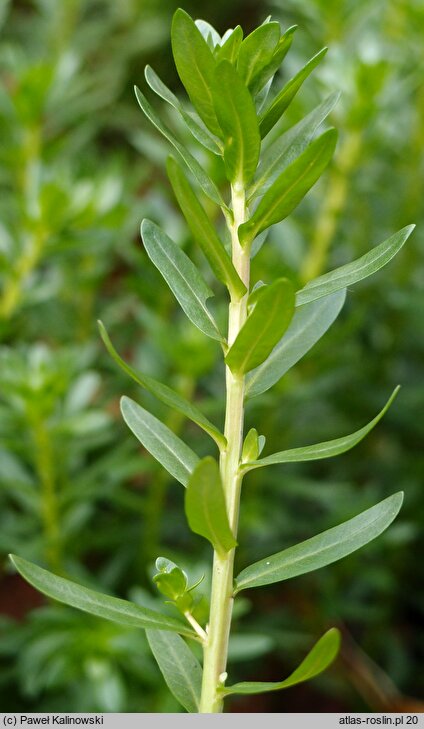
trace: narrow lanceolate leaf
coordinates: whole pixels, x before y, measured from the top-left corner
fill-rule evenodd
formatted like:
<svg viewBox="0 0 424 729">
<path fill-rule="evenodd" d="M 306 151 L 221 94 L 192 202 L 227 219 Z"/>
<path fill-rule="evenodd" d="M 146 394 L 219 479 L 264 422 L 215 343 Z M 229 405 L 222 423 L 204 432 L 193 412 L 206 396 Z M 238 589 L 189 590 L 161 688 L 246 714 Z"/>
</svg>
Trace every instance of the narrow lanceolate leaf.
<svg viewBox="0 0 424 729">
<path fill-rule="evenodd" d="M 219 341 L 223 341 L 223 337 L 220 333 L 213 317 L 206 305 L 206 300 L 214 295 L 195 266 L 185 253 L 157 226 L 149 220 L 143 220 L 141 227 L 141 234 L 147 254 L 164 278 L 189 319 L 203 332 L 210 337 Z"/>
<path fill-rule="evenodd" d="M 216 50 L 216 60 L 218 61 L 227 60 L 233 64 L 236 62 L 239 51 L 243 38 L 243 32 L 241 26 L 238 25 L 229 35 L 222 44 L 221 48 Z"/>
<path fill-rule="evenodd" d="M 213 54 L 193 20 L 184 10 L 179 9 L 174 13 L 171 32 L 172 49 L 176 67 L 180 78 L 186 90 L 193 105 L 208 128 L 216 135 L 220 136 L 220 128 L 216 118 L 211 92 L 211 87 L 216 64 Z"/>
<path fill-rule="evenodd" d="M 298 27 L 294 25 L 287 30 L 281 37 L 268 64 L 263 67 L 251 82 L 250 87 L 250 91 L 254 97 L 269 82 L 271 82 L 275 73 L 280 67 L 292 44 L 294 33 Z"/>
<path fill-rule="evenodd" d="M 270 62 L 276 47 L 280 38 L 280 27 L 278 22 L 270 22 L 256 28 L 242 43 L 239 51 L 237 65 L 237 71 L 248 88 L 253 84 L 260 73 Z"/>
<path fill-rule="evenodd" d="M 305 80 L 319 63 L 327 52 L 327 48 L 323 48 L 320 52 L 315 55 L 283 88 L 270 105 L 261 116 L 260 123 L 260 129 L 261 137 L 264 138 L 279 120 L 295 96 Z"/>
<path fill-rule="evenodd" d="M 338 316 L 344 303 L 346 295 L 346 289 L 342 290 L 296 310 L 287 331 L 268 357 L 261 365 L 249 373 L 247 377 L 245 394 L 248 399 L 266 391 L 281 379 L 315 344 L 325 333 Z"/>
<path fill-rule="evenodd" d="M 206 456 L 197 466 L 190 477 L 185 495 L 185 510 L 189 525 L 193 532 L 206 538 L 220 555 L 224 556 L 237 545 L 228 520 L 225 497 L 223 489 L 218 465 L 214 459 Z"/>
<path fill-rule="evenodd" d="M 266 585 L 286 580 L 318 569 L 330 564 L 352 553 L 380 535 L 392 522 L 397 515 L 401 507 L 403 499 L 403 492 L 398 492 L 380 502 L 376 505 L 338 526 L 330 529 L 305 541 L 262 560 L 250 566 L 241 572 L 237 578 L 235 593 L 248 588 Z"/>
<path fill-rule="evenodd" d="M 203 168 L 193 155 L 180 143 L 169 129 L 161 120 L 140 90 L 135 86 L 135 94 L 140 107 L 149 120 L 174 147 L 197 180 L 205 195 L 222 208 L 224 211 L 228 211 L 228 207 L 224 202 L 215 184 L 206 173 Z"/>
<path fill-rule="evenodd" d="M 239 277 L 228 254 L 218 236 L 204 209 L 177 162 L 170 156 L 167 166 L 168 175 L 176 197 L 182 211 L 195 240 L 202 250 L 217 278 L 225 284 L 231 292 L 242 296 L 247 289 Z"/>
<path fill-rule="evenodd" d="M 276 280 L 273 284 L 256 289 L 255 305 L 225 358 L 226 363 L 233 373 L 240 374 L 246 373 L 264 362 L 288 327 L 293 316 L 295 303 L 295 293 L 293 285 L 288 279 L 282 278 Z"/>
<path fill-rule="evenodd" d="M 191 474 L 199 461 L 195 453 L 163 423 L 128 397 L 122 397 L 121 402 L 121 413 L 127 425 L 142 444 L 167 471 L 186 487 Z"/>
<path fill-rule="evenodd" d="M 279 452 L 272 455 L 256 461 L 247 463 L 242 465 L 242 470 L 247 471 L 256 468 L 275 464 L 304 462 L 332 457 L 339 455 L 349 450 L 359 443 L 377 424 L 384 415 L 392 403 L 400 388 L 398 386 L 394 391 L 384 407 L 372 421 L 354 433 L 331 441 L 324 442 L 314 445 L 297 448 Z"/>
<path fill-rule="evenodd" d="M 217 67 L 212 88 L 216 114 L 223 134 L 224 144 L 224 160 L 227 177 L 231 183 L 237 182 L 244 186 L 251 180 L 255 172 L 259 158 L 260 150 L 260 139 L 258 123 L 253 99 L 245 84 L 229 61 L 221 61 Z"/>
<path fill-rule="evenodd" d="M 135 370 L 122 359 L 114 347 L 102 322 L 98 321 L 100 334 L 108 352 L 121 369 L 141 386 L 147 390 L 162 402 L 187 417 L 209 434 L 220 448 L 225 448 L 226 444 L 226 439 L 222 433 L 206 418 L 200 410 L 189 402 L 174 390 L 153 378 Z"/>
<path fill-rule="evenodd" d="M 28 583 L 47 596 L 60 602 L 105 619 L 125 625 L 146 629 L 150 628 L 177 632 L 193 638 L 196 634 L 190 628 L 180 621 L 157 612 L 125 600 L 105 595 L 53 574 L 46 570 L 26 560 L 14 555 L 10 555 L 10 559 L 20 574 Z"/>
<path fill-rule="evenodd" d="M 329 129 L 311 143 L 303 153 L 280 174 L 262 198 L 252 217 L 238 229 L 239 239 L 242 245 L 249 245 L 260 232 L 286 218 L 297 206 L 306 194 L 319 178 L 329 163 L 333 155 L 337 139 L 337 133 L 335 129 Z"/>
<path fill-rule="evenodd" d="M 168 687 L 179 703 L 190 713 L 198 713 L 202 679 L 202 669 L 197 659 L 185 642 L 180 636 L 159 630 L 146 630 L 146 636 L 150 647 Z"/>
<path fill-rule="evenodd" d="M 373 274 L 389 262 L 400 250 L 414 229 L 416 225 L 408 225 L 358 259 L 311 281 L 296 294 L 296 305 L 301 306 L 353 284 Z"/>
<path fill-rule="evenodd" d="M 224 695 L 239 694 L 250 695 L 279 690 L 287 688 L 311 679 L 322 673 L 335 659 L 339 650 L 340 644 L 340 633 L 336 628 L 332 628 L 324 634 L 293 673 L 287 678 L 280 682 L 243 682 L 222 688 L 219 692 Z"/>
<path fill-rule="evenodd" d="M 153 69 L 148 65 L 145 69 L 145 77 L 147 82 L 153 91 L 164 100 L 168 102 L 181 116 L 192 134 L 205 148 L 218 155 L 222 154 L 222 146 L 217 138 L 209 132 L 207 128 L 200 121 L 196 121 L 191 114 L 186 111 L 176 96 L 162 81 Z"/>
<path fill-rule="evenodd" d="M 248 192 L 248 201 L 252 200 L 256 197 L 265 193 L 284 169 L 300 155 L 307 147 L 311 141 L 317 129 L 334 107 L 340 96 L 340 92 L 333 92 L 326 100 L 274 142 L 265 152 L 258 168 L 254 182 Z"/>
</svg>

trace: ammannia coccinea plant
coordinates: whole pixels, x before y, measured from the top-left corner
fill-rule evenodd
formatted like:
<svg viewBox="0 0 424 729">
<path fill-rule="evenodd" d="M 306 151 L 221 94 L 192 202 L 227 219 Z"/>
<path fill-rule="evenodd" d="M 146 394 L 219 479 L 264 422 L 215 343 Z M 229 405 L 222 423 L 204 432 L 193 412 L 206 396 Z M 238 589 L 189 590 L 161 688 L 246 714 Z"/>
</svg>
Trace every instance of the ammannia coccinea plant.
<svg viewBox="0 0 424 729">
<path fill-rule="evenodd" d="M 245 682 L 232 684 L 227 672 L 227 655 L 234 599 L 243 591 L 290 579 L 333 563 L 374 539 L 390 525 L 401 507 L 403 493 L 396 493 L 349 520 L 303 542 L 246 566 L 234 577 L 241 489 L 245 475 L 256 468 L 333 457 L 353 448 L 378 423 L 394 399 L 396 389 L 374 419 L 358 431 L 327 442 L 262 455 L 266 437 L 253 428 L 244 436 L 244 411 L 246 400 L 265 392 L 282 378 L 329 328 L 343 306 L 347 288 L 383 267 L 401 248 L 414 227 L 407 226 L 357 260 L 308 282 L 300 291 L 286 276 L 267 282 L 249 280 L 251 260 L 265 242 L 268 229 L 288 217 L 330 164 L 338 138 L 335 128 L 319 130 L 336 103 L 339 94 L 333 93 L 284 134 L 279 123 L 304 81 L 324 58 L 326 48 L 312 57 L 304 67 L 279 90 L 273 90 L 273 80 L 293 42 L 294 26 L 282 34 L 279 23 L 268 19 L 245 38 L 240 25 L 221 36 L 205 21 L 195 21 L 179 8 L 172 22 L 172 47 L 176 68 L 193 108 L 182 102 L 168 89 L 150 66 L 144 72 L 150 89 L 174 108 L 205 153 L 217 156 L 227 182 L 226 190 L 208 175 L 201 163 L 162 121 L 144 94 L 136 88 L 137 101 L 147 118 L 168 141 L 173 153 L 166 162 L 169 180 L 185 221 L 217 281 L 215 287 L 228 297 L 228 324 L 226 333 L 218 324 L 209 300 L 214 294 L 200 271 L 182 249 L 155 223 L 144 219 L 141 230 L 144 247 L 190 321 L 221 348 L 225 366 L 226 411 L 223 431 L 175 390 L 127 365 L 115 350 L 102 323 L 100 329 L 105 345 L 116 362 L 143 388 L 199 426 L 214 442 L 217 452 L 202 459 L 169 428 L 131 399 L 122 397 L 122 417 L 146 450 L 185 488 L 185 510 L 189 528 L 209 541 L 214 551 L 209 621 L 202 626 L 196 618 L 196 588 L 180 567 L 162 556 L 156 561 L 155 587 L 174 605 L 174 615 L 94 592 L 15 556 L 13 562 L 23 578 L 50 597 L 104 618 L 145 629 L 150 647 L 170 690 L 188 712 L 222 712 L 225 697 L 234 694 L 252 694 L 283 689 L 318 675 L 332 662 L 338 652 L 339 634 L 334 627 L 324 634 L 290 676 L 277 683 Z M 225 235 L 221 235 L 205 207 L 206 201 L 221 213 Z"/>
</svg>

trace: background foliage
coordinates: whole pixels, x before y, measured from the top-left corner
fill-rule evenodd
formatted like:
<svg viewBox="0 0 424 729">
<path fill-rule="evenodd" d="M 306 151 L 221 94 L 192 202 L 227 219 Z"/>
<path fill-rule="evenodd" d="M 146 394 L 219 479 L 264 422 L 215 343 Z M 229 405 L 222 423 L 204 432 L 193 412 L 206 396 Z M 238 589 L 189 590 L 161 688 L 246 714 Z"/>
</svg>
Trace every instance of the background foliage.
<svg viewBox="0 0 424 729">
<path fill-rule="evenodd" d="M 141 634 L 46 602 L 9 571 L 5 557 L 9 550 L 109 592 L 154 603 L 158 598 L 150 579 L 155 557 L 162 554 L 181 563 L 194 578 L 209 570 L 210 552 L 185 526 L 181 491 L 129 435 L 118 414 L 117 399 L 121 392 L 135 397 L 187 438 L 200 455 L 206 455 L 204 439 L 177 415 L 159 406 L 121 374 L 104 351 L 95 322 L 101 316 L 122 355 L 189 396 L 196 396 L 207 416 L 219 423 L 223 413 L 222 371 L 214 367 L 218 352 L 180 313 L 142 248 L 137 227 L 143 215 L 155 220 L 195 256 L 192 243 L 177 216 L 163 169 L 168 149 L 144 120 L 132 95 L 132 84 L 144 86 L 143 67 L 148 61 L 170 87 L 180 94 L 169 46 L 169 22 L 178 3 L 171 0 L 17 0 L 0 8 L 0 284 L 0 580 L 0 704 L 5 711 L 176 711 Z M 327 625 L 337 624 L 345 631 L 344 650 L 337 666 L 312 684 L 280 694 L 234 700 L 228 708 L 241 711 L 337 711 L 414 709 L 421 691 L 418 668 L 423 647 L 418 628 L 424 605 L 417 559 L 424 502 L 421 489 L 424 389 L 422 382 L 424 340 L 421 333 L 424 269 L 421 202 L 423 191 L 424 96 L 420 78 L 423 8 L 419 0 L 384 2 L 304 0 L 259 3 L 213 2 L 202 14 L 221 31 L 240 22 L 247 32 L 269 12 L 285 26 L 300 25 L 284 68 L 288 78 L 322 45 L 330 46 L 328 56 L 287 111 L 290 126 L 335 88 L 343 92 L 332 118 L 341 136 L 333 166 L 295 214 L 276 228 L 254 263 L 254 276 L 266 281 L 287 274 L 301 282 L 354 258 L 411 221 L 419 228 L 391 266 L 351 292 L 342 314 L 325 338 L 270 392 L 254 400 L 247 415 L 267 437 L 270 451 L 333 437 L 371 420 L 397 382 L 404 388 L 383 422 L 353 451 L 335 460 L 256 471 L 246 479 L 242 507 L 239 561 L 241 566 L 339 523 L 396 490 L 405 489 L 406 499 L 400 518 L 374 545 L 327 569 L 240 598 L 231 651 L 232 679 L 276 680 L 286 673 Z M 164 107 L 170 124 L 182 135 L 180 120 Z M 183 2 L 184 9 L 197 16 L 196 2 Z"/>
</svg>

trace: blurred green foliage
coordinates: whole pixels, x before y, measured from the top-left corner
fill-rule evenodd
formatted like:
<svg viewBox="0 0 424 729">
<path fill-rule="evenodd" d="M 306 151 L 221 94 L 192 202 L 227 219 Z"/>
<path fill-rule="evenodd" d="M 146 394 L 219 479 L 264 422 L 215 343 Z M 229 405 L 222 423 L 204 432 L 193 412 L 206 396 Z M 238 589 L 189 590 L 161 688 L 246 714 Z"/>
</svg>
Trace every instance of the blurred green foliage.
<svg viewBox="0 0 424 729">
<path fill-rule="evenodd" d="M 123 392 L 140 398 L 176 432 L 181 431 L 201 456 L 206 454 L 197 430 L 141 392 L 119 372 L 103 350 L 95 323 L 101 316 L 120 352 L 132 363 L 199 401 L 206 415 L 219 424 L 223 410 L 222 373 L 215 366 L 219 352 L 180 313 L 142 249 L 137 228 L 143 215 L 166 224 L 166 230 L 196 257 L 192 242 L 180 223 L 162 171 L 168 148 L 143 120 L 131 93 L 147 62 L 180 94 L 168 46 L 170 18 L 178 3 L 170 0 L 17 0 L 0 8 L 0 536 L 1 564 L 0 703 L 4 711 L 178 711 L 164 686 L 142 634 L 45 603 L 8 571 L 5 556 L 11 550 L 106 591 L 155 603 L 159 598 L 151 581 L 156 556 L 165 555 L 183 567 L 193 581 L 205 573 L 204 590 L 207 595 L 209 550 L 185 528 L 181 489 L 129 437 L 118 416 L 117 396 Z M 232 678 L 277 679 L 299 658 L 312 635 L 337 622 L 347 631 L 340 667 L 307 688 L 259 699 L 233 701 L 233 709 L 267 711 L 391 709 L 410 706 L 401 695 L 420 696 L 418 668 L 424 644 L 417 630 L 424 606 L 417 559 L 424 506 L 422 491 L 424 408 L 422 314 L 424 267 L 421 201 L 423 193 L 424 95 L 421 81 L 424 10 L 420 0 L 367 1 L 290 0 L 262 3 L 220 2 L 202 9 L 202 15 L 220 30 L 240 22 L 247 31 L 269 12 L 285 27 L 298 23 L 297 41 L 284 64 L 288 79 L 323 44 L 330 46 L 329 54 L 286 113 L 284 125 L 290 126 L 335 88 L 343 92 L 334 114 L 341 138 L 333 167 L 292 217 L 274 229 L 254 261 L 254 277 L 268 281 L 286 273 L 301 281 L 355 258 L 405 224 L 416 221 L 418 229 L 399 257 L 383 272 L 355 289 L 338 321 L 320 343 L 270 392 L 254 400 L 247 414 L 266 437 L 270 451 L 333 437 L 368 422 L 397 382 L 404 387 L 389 414 L 358 448 L 336 460 L 256 471 L 246 479 L 241 519 L 240 567 L 346 519 L 394 490 L 405 489 L 406 499 L 399 521 L 373 545 L 339 564 L 237 601 L 237 620 L 248 635 L 231 643 Z M 177 114 L 167 107 L 164 112 L 177 134 L 185 134 Z M 368 655 L 358 652 L 348 635 L 355 637 Z M 184 8 L 196 16 L 196 2 L 186 2 Z M 216 164 L 202 152 L 205 167 Z"/>
</svg>

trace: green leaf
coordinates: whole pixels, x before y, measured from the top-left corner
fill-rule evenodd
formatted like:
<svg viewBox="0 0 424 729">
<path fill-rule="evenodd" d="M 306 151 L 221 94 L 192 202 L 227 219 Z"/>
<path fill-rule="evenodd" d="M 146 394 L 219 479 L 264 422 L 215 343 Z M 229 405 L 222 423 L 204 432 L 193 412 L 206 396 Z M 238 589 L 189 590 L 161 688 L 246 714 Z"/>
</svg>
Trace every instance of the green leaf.
<svg viewBox="0 0 424 729">
<path fill-rule="evenodd" d="M 200 410 L 189 402 L 178 393 L 162 383 L 151 377 L 136 371 L 122 359 L 114 347 L 102 322 L 98 322 L 101 337 L 110 355 L 123 371 L 127 374 L 142 387 L 147 390 L 162 402 L 173 409 L 179 412 L 194 422 L 212 437 L 220 449 L 226 446 L 226 439 L 222 433 L 202 414 Z"/>
<path fill-rule="evenodd" d="M 176 197 L 181 209 L 195 240 L 201 248 L 217 278 L 225 284 L 232 293 L 242 296 L 247 289 L 239 277 L 228 254 L 218 236 L 205 211 L 191 187 L 178 163 L 170 156 L 167 166 L 168 175 Z"/>
<path fill-rule="evenodd" d="M 239 52 L 237 66 L 237 71 L 248 88 L 253 84 L 260 73 L 271 61 L 275 50 L 280 38 L 280 27 L 278 22 L 270 22 L 256 28 L 253 32 L 248 35 L 242 43 Z"/>
<path fill-rule="evenodd" d="M 247 588 L 271 584 L 289 579 L 321 568 L 341 559 L 355 551 L 380 535 L 392 522 L 397 515 L 401 507 L 403 499 L 403 492 L 398 492 L 387 498 L 353 518 L 339 525 L 296 545 L 264 559 L 248 567 L 239 574 L 236 581 L 235 594 Z"/>
<path fill-rule="evenodd" d="M 260 449 L 259 448 L 259 439 L 258 432 L 255 428 L 251 428 L 247 434 L 243 444 L 241 461 L 244 462 L 254 461 L 258 458 Z"/>
<path fill-rule="evenodd" d="M 181 80 L 193 105 L 208 128 L 219 137 L 221 132 L 215 113 L 212 97 L 211 90 L 216 64 L 213 54 L 207 43 L 191 18 L 183 9 L 177 9 L 173 17 L 171 33 L 172 49 L 176 67 Z"/>
<path fill-rule="evenodd" d="M 188 583 L 188 579 L 186 573 L 174 563 L 166 558 L 161 557 L 156 560 L 156 568 L 159 572 L 153 576 L 153 581 L 159 591 L 167 597 L 174 601 L 181 597 L 187 591 Z"/>
<path fill-rule="evenodd" d="M 311 141 L 317 129 L 334 107 L 340 96 L 340 92 L 334 92 L 323 102 L 297 124 L 276 140 L 265 152 L 258 168 L 255 180 L 248 193 L 249 202 L 259 195 L 263 195 L 271 186 L 281 172 L 305 150 Z"/>
<path fill-rule="evenodd" d="M 295 24 L 287 30 L 281 37 L 275 49 L 272 57 L 269 63 L 263 67 L 253 80 L 252 80 L 250 89 L 253 96 L 254 96 L 269 82 L 271 82 L 275 73 L 279 68 L 288 52 L 292 44 L 294 32 L 298 29 Z"/>
<path fill-rule="evenodd" d="M 143 220 L 141 227 L 141 233 L 147 254 L 164 278 L 189 319 L 204 333 L 214 339 L 223 342 L 224 338 L 220 333 L 213 317 L 206 306 L 206 300 L 214 295 L 195 266 L 185 253 L 157 226 L 149 220 Z"/>
<path fill-rule="evenodd" d="M 207 457 L 198 463 L 189 480 L 185 495 L 185 510 L 189 525 L 192 531 L 208 540 L 221 557 L 225 557 L 227 553 L 237 545 L 228 521 L 227 508 L 218 465 L 212 457 Z"/>
<path fill-rule="evenodd" d="M 226 60 L 233 64 L 236 62 L 240 46 L 243 39 L 243 32 L 241 26 L 239 24 L 225 40 L 220 48 L 216 50 L 216 60 L 218 61 Z"/>
<path fill-rule="evenodd" d="M 263 286 L 255 290 L 255 305 L 232 345 L 225 358 L 226 363 L 233 373 L 241 374 L 245 373 L 261 364 L 269 355 L 288 327 L 294 313 L 295 299 L 295 293 L 293 285 L 288 279 L 282 278 L 267 286 Z"/>
<path fill-rule="evenodd" d="M 347 291 L 344 289 L 296 310 L 287 331 L 268 357 L 261 365 L 249 373 L 246 380 L 245 397 L 250 398 L 256 396 L 267 390 L 282 378 L 290 368 L 294 366 L 315 344 L 325 333 L 337 317 L 344 303 Z"/>
<path fill-rule="evenodd" d="M 62 603 L 89 613 L 124 625 L 142 628 L 154 628 L 169 631 L 175 631 L 190 637 L 195 637 L 194 632 L 182 622 L 147 608 L 142 607 L 128 601 L 102 594 L 61 577 L 57 576 L 42 568 L 16 555 L 9 555 L 12 562 L 17 570 L 26 581 L 45 595 Z"/>
<path fill-rule="evenodd" d="M 256 236 L 270 226 L 286 218 L 297 206 L 306 194 L 319 178 L 329 163 L 333 155 L 337 139 L 337 133 L 335 129 L 329 129 L 311 143 L 304 152 L 281 173 L 264 195 L 251 218 L 238 228 L 239 240 L 243 246 L 250 245 Z"/>
<path fill-rule="evenodd" d="M 242 466 L 243 471 L 247 471 L 255 468 L 284 463 L 296 463 L 322 459 L 339 455 L 351 449 L 356 445 L 374 428 L 384 415 L 389 408 L 401 387 L 397 386 L 384 407 L 372 421 L 354 433 L 346 436 L 314 445 L 297 448 L 279 452 L 265 458 L 252 462 L 247 463 Z"/>
<path fill-rule="evenodd" d="M 204 20 L 200 19 L 195 19 L 195 24 L 204 39 L 213 52 L 216 46 L 221 46 L 221 38 L 219 34 L 216 30 L 211 24 Z"/>
<path fill-rule="evenodd" d="M 218 64 L 216 71 L 212 88 L 216 114 L 223 133 L 224 143 L 224 160 L 227 177 L 231 182 L 245 185 L 252 179 L 258 163 L 261 143 L 257 118 L 254 103 L 250 93 L 231 63 L 224 60 Z"/>
<path fill-rule="evenodd" d="M 138 87 L 135 87 L 135 94 L 140 107 L 149 120 L 174 147 L 180 155 L 197 180 L 205 195 L 218 205 L 225 211 L 229 211 L 228 207 L 224 202 L 215 184 L 205 172 L 202 166 L 193 156 L 176 138 L 166 125 L 160 119 Z"/>
<path fill-rule="evenodd" d="M 168 102 L 181 116 L 192 134 L 203 146 L 215 154 L 222 155 L 222 146 L 217 138 L 213 136 L 203 124 L 195 120 L 184 108 L 178 99 L 173 93 L 162 81 L 153 69 L 149 65 L 145 67 L 145 77 L 147 82 L 153 91 L 164 100 Z"/>
<path fill-rule="evenodd" d="M 339 650 L 340 644 L 340 633 L 336 628 L 332 628 L 322 636 L 295 671 L 286 679 L 280 682 L 243 682 L 220 689 L 220 693 L 226 695 L 237 694 L 250 695 L 285 689 L 313 678 L 323 672 L 335 659 Z"/>
<path fill-rule="evenodd" d="M 163 423 L 128 397 L 122 397 L 121 402 L 121 413 L 127 425 L 142 444 L 166 469 L 173 476 L 181 483 L 186 486 L 191 475 L 199 460 L 195 453 Z"/>
<path fill-rule="evenodd" d="M 200 700 L 202 677 L 202 669 L 198 661 L 182 638 L 177 635 L 172 635 L 159 630 L 147 630 L 146 635 L 149 645 L 161 671 L 168 687 L 179 703 L 190 713 L 198 713 Z"/>
<path fill-rule="evenodd" d="M 353 284 L 373 274 L 389 262 L 400 250 L 414 229 L 416 225 L 408 225 L 358 259 L 311 281 L 296 294 L 296 305 L 301 306 Z"/>
<path fill-rule="evenodd" d="M 325 55 L 328 49 L 324 48 L 312 58 L 308 62 L 282 89 L 266 110 L 262 114 L 260 120 L 260 129 L 261 137 L 264 138 L 280 119 L 282 115 L 289 106 L 305 80 L 319 63 Z"/>
</svg>

